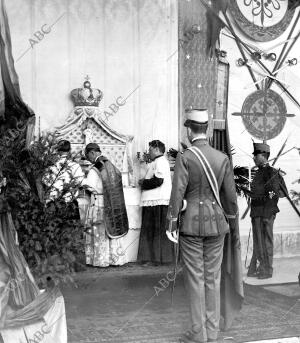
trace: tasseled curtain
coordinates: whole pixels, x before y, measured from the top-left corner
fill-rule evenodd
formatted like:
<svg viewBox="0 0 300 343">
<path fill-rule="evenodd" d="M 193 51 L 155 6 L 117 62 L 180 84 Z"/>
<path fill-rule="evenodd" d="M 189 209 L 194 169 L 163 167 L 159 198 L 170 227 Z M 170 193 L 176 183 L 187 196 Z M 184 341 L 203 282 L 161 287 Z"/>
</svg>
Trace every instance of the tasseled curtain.
<svg viewBox="0 0 300 343">
<path fill-rule="evenodd" d="M 10 209 L 3 193 L 0 196 L 0 329 L 12 327 L 18 327 L 27 325 L 41 320 L 43 316 L 53 304 L 55 299 L 59 295 L 57 290 L 47 291 L 41 294 L 38 288 L 21 251 L 17 243 L 17 237 L 15 228 L 11 216 Z M 34 114 L 22 100 L 20 94 L 18 79 L 14 66 L 14 61 L 12 55 L 10 33 L 4 0 L 0 0 L 0 70 L 1 74 L 0 83 L 0 133 L 2 140 L 10 129 L 16 129 L 18 123 L 20 127 L 27 123 L 27 128 L 26 145 L 30 143 L 32 137 L 34 125 Z M 0 175 L 2 175 L 2 171 L 0 167 Z"/>
<path fill-rule="evenodd" d="M 9 25 L 4 0 L 0 0 L 0 70 L 1 74 L 0 83 L 0 133 L 2 137 L 5 135 L 8 129 L 16 129 L 18 123 L 20 127 L 25 123 L 27 123 L 27 128 L 26 145 L 28 146 L 33 137 L 34 129 L 34 112 L 23 102 L 21 98 L 18 77 L 14 65 L 14 60 L 12 54 L 12 49 Z"/>
</svg>

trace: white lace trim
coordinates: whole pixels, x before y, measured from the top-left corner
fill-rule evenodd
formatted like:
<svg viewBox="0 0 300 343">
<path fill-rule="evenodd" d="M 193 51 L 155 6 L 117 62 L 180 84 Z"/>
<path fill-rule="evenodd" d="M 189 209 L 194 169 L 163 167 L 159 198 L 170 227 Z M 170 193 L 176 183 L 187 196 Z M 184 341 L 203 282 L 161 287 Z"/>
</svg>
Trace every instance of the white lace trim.
<svg viewBox="0 0 300 343">
<path fill-rule="evenodd" d="M 141 206 L 152 206 L 165 205 L 169 205 L 169 200 L 165 200 L 161 199 L 159 200 L 145 200 L 141 202 Z"/>
</svg>

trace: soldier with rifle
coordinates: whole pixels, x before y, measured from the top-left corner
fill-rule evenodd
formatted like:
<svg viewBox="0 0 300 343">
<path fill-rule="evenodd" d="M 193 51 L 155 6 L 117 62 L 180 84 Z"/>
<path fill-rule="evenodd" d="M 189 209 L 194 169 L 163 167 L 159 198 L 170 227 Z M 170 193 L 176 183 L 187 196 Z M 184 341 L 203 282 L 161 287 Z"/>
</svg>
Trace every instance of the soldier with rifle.
<svg viewBox="0 0 300 343">
<path fill-rule="evenodd" d="M 248 271 L 247 276 L 252 277 L 257 277 L 261 279 L 271 278 L 273 273 L 273 226 L 276 215 L 279 211 L 278 204 L 279 197 L 284 197 L 288 194 L 284 180 L 279 171 L 268 164 L 268 159 L 270 155 L 270 149 L 269 145 L 262 143 L 253 143 L 254 147 L 253 157 L 255 164 L 258 168 L 251 184 L 251 210 L 250 215 L 252 223 L 253 237 L 253 253 Z"/>
</svg>

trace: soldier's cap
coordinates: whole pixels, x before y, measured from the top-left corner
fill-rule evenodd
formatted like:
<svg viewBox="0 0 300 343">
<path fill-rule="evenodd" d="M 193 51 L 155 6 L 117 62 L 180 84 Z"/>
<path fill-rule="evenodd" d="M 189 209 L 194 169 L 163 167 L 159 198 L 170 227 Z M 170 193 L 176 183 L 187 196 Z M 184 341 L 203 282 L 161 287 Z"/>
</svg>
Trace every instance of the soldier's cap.
<svg viewBox="0 0 300 343">
<path fill-rule="evenodd" d="M 101 150 L 98 144 L 94 143 L 90 143 L 86 145 L 85 150 L 85 154 L 89 153 L 87 152 L 94 150 L 92 151 L 97 151 L 101 152 Z"/>
<path fill-rule="evenodd" d="M 208 113 L 207 109 L 189 109 L 185 111 L 186 113 L 186 119 L 184 123 L 184 126 L 189 127 L 191 123 L 202 124 L 208 123 Z"/>
<path fill-rule="evenodd" d="M 253 143 L 254 151 L 253 150 L 253 155 L 256 155 L 262 153 L 270 153 L 270 146 L 264 143 Z"/>
</svg>

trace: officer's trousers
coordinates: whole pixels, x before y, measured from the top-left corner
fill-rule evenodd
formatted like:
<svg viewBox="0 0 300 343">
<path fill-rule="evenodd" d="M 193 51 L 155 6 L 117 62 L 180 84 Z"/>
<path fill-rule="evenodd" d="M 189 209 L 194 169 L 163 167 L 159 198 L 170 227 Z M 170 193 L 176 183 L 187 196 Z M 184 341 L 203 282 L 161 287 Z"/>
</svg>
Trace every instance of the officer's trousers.
<svg viewBox="0 0 300 343">
<path fill-rule="evenodd" d="M 199 340 L 204 342 L 208 340 L 216 340 L 218 335 L 220 316 L 220 290 L 221 268 L 224 240 L 225 235 L 210 237 L 199 237 L 180 235 L 180 248 L 182 261 L 185 286 L 189 300 L 192 327 L 193 331 L 198 333 Z"/>
<path fill-rule="evenodd" d="M 269 218 L 259 217 L 252 217 L 253 244 L 253 253 L 250 264 L 249 271 L 254 272 L 256 269 L 257 260 L 259 263 L 258 273 L 262 274 L 272 274 L 273 270 L 272 266 L 273 262 L 273 226 L 275 218 L 275 214 Z"/>
</svg>

